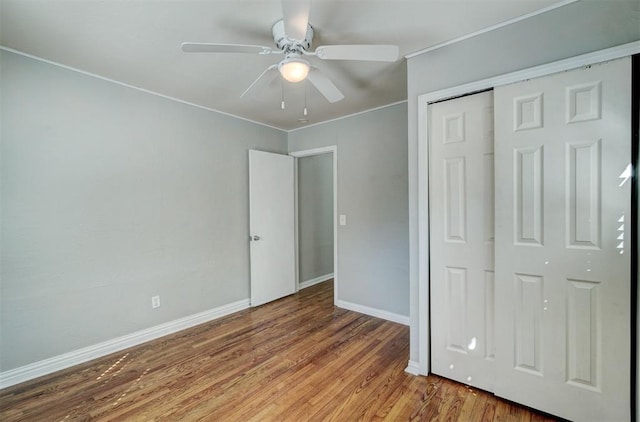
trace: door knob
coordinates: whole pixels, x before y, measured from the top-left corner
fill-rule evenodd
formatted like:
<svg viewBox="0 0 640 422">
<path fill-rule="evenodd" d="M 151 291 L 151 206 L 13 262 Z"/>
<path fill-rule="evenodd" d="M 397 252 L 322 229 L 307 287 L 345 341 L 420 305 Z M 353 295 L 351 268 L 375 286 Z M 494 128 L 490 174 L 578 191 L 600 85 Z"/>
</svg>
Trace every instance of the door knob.
<svg viewBox="0 0 640 422">
<path fill-rule="evenodd" d="M 254 235 L 251 240 L 256 241 L 260 240 L 261 239 L 260 236 L 256 235 Z"/>
</svg>

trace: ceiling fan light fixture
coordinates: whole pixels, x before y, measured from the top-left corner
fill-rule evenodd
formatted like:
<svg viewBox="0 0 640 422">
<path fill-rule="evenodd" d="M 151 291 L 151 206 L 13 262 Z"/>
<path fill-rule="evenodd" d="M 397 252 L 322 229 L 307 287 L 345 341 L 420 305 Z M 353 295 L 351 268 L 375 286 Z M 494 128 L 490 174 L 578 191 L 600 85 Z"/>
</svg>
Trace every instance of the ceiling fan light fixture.
<svg viewBox="0 0 640 422">
<path fill-rule="evenodd" d="M 307 78 L 310 68 L 310 64 L 306 60 L 296 57 L 288 58 L 284 60 L 279 64 L 278 68 L 283 78 L 288 81 L 294 83 L 302 81 Z"/>
</svg>

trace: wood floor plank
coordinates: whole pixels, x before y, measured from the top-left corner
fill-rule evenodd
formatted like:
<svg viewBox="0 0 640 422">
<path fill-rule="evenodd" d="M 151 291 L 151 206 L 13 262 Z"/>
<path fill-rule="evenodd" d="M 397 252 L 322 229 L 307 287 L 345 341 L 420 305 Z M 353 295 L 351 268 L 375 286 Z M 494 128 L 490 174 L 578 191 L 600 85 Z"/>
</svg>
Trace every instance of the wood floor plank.
<svg viewBox="0 0 640 422">
<path fill-rule="evenodd" d="M 415 377 L 404 372 L 409 352 L 409 331 L 408 327 L 338 308 L 333 305 L 333 287 L 331 280 L 308 288 L 294 295 L 256 308 L 250 309 L 28 382 L 0 391 L 0 420 L 8 422 L 21 421 L 70 421 L 74 420 L 117 421 L 341 421 L 552 421 L 547 416 L 499 399 L 490 394 L 437 376 Z"/>
</svg>

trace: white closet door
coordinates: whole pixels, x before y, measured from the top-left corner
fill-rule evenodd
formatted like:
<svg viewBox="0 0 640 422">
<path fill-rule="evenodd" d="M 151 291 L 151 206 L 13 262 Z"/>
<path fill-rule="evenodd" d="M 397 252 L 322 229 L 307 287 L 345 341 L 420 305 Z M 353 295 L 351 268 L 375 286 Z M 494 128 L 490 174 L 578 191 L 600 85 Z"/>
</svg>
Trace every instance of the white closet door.
<svg viewBox="0 0 640 422">
<path fill-rule="evenodd" d="M 494 280 L 493 185 L 493 92 L 485 92 L 430 105 L 430 219 L 431 336 L 432 371 L 437 374 L 487 390 L 492 390 L 494 345 Z"/>
<path fill-rule="evenodd" d="M 630 420 L 630 167 L 630 87 L 631 75 L 630 58 L 615 61 L 497 88 L 495 92 L 496 160 L 496 379 L 494 390 L 497 395 L 571 420 L 588 421 L 625 421 Z"/>
</svg>

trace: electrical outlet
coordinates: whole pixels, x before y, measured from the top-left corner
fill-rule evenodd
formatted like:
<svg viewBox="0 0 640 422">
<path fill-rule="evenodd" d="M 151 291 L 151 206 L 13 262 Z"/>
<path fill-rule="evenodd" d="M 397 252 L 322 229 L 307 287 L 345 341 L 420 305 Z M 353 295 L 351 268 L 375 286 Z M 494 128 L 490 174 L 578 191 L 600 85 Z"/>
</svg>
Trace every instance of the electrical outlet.
<svg viewBox="0 0 640 422">
<path fill-rule="evenodd" d="M 160 307 L 160 296 L 153 296 L 151 299 L 152 304 L 152 308 L 156 308 Z"/>
</svg>

